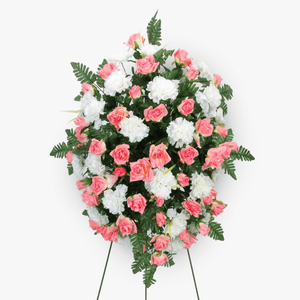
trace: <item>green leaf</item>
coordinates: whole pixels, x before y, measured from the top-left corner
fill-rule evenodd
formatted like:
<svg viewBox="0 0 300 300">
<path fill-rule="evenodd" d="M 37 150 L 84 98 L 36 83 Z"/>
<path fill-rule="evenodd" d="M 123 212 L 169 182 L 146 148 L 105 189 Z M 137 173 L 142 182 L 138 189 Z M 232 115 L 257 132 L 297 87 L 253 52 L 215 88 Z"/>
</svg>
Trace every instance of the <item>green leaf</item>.
<svg viewBox="0 0 300 300">
<path fill-rule="evenodd" d="M 235 170 L 235 166 L 232 159 L 228 158 L 230 159 L 225 160 L 222 164 L 222 168 L 224 169 L 225 173 L 229 175 L 234 179 L 236 180 L 237 178 L 235 174 L 236 168 Z"/>
<path fill-rule="evenodd" d="M 65 131 L 67 135 L 67 139 L 68 141 L 67 143 L 69 147 L 73 147 L 77 146 L 80 142 L 78 140 L 75 136 L 75 132 L 74 129 L 66 129 Z"/>
<path fill-rule="evenodd" d="M 157 281 L 153 278 L 156 271 L 157 267 L 156 265 L 151 265 L 144 271 L 143 278 L 143 282 L 148 289 L 152 284 L 153 284 Z"/>
<path fill-rule="evenodd" d="M 68 174 L 71 175 L 72 175 L 74 171 L 73 170 L 73 165 L 70 163 L 69 162 L 67 166 L 68 170 Z"/>
<path fill-rule="evenodd" d="M 249 161 L 255 160 L 254 156 L 250 153 L 250 151 L 245 148 L 241 146 L 240 146 L 237 151 L 232 151 L 230 155 L 231 159 L 234 160 Z"/>
<path fill-rule="evenodd" d="M 219 88 L 220 90 L 220 94 L 228 100 L 230 100 L 233 96 L 233 91 L 229 85 L 225 84 L 223 86 Z"/>
<path fill-rule="evenodd" d="M 157 20 L 156 17 L 158 11 L 157 11 L 150 21 L 147 27 L 147 31 L 148 39 L 149 43 L 155 45 L 162 45 L 160 44 L 161 38 L 161 20 Z"/>
<path fill-rule="evenodd" d="M 147 255 L 145 255 L 141 254 L 137 256 L 136 260 L 132 263 L 131 268 L 133 273 L 135 274 L 142 271 L 142 270 L 146 268 L 146 267 L 149 263 L 149 259 Z"/>
<path fill-rule="evenodd" d="M 73 72 L 79 81 L 82 83 L 86 82 L 87 83 L 92 84 L 94 83 L 96 79 L 96 75 L 91 71 L 88 70 L 90 69 L 81 63 L 70 62 L 73 69 Z"/>
<path fill-rule="evenodd" d="M 216 222 L 210 222 L 208 225 L 209 229 L 210 227 L 210 231 L 208 235 L 208 236 L 216 240 L 224 241 L 224 233 L 222 228 L 220 224 Z"/>
<path fill-rule="evenodd" d="M 60 143 L 58 145 L 54 146 L 50 154 L 50 156 L 52 156 L 58 158 L 65 158 L 65 157 L 67 153 L 67 152 L 71 150 L 71 148 L 67 146 L 64 142 Z"/>
</svg>

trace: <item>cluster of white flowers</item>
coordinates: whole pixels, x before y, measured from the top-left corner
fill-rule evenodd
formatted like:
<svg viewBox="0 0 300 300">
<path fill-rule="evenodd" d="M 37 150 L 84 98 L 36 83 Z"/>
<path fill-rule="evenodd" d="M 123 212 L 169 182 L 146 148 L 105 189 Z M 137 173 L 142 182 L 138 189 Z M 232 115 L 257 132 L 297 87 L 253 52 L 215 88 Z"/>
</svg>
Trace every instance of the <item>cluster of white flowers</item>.
<svg viewBox="0 0 300 300">
<path fill-rule="evenodd" d="M 168 99 L 175 100 L 178 94 L 178 87 L 179 81 L 177 80 L 170 80 L 163 78 L 165 77 L 158 76 L 156 77 L 155 77 L 153 81 L 149 82 L 147 86 L 147 90 L 151 93 L 149 93 L 149 98 L 153 100 L 153 102 L 158 103 L 162 100 L 166 100 Z"/>
<path fill-rule="evenodd" d="M 170 122 L 170 123 L 166 130 L 168 134 L 169 142 L 173 145 L 176 143 L 175 147 L 179 148 L 183 147 L 184 144 L 188 145 L 189 144 L 193 141 L 193 134 L 195 130 L 194 124 L 181 117 L 180 117 Z"/>
<path fill-rule="evenodd" d="M 117 71 L 112 72 L 110 76 L 105 80 L 104 87 L 104 93 L 111 96 L 115 96 L 117 94 L 115 93 L 120 93 L 125 90 L 129 88 L 131 85 L 131 79 L 130 77 L 126 77 L 123 71 L 119 70 L 115 70 Z"/>
<path fill-rule="evenodd" d="M 171 220 L 170 227 L 169 229 L 169 226 L 165 226 L 165 232 L 171 234 L 169 235 L 173 237 L 171 238 L 178 236 L 187 226 L 187 221 L 190 217 L 189 213 L 184 210 L 182 210 L 181 213 L 177 213 L 177 211 L 175 215 Z M 168 217 L 170 218 L 169 214 Z"/>
<path fill-rule="evenodd" d="M 145 182 L 145 187 L 148 191 L 156 196 L 161 196 L 166 200 L 170 198 L 170 195 L 172 191 L 172 189 L 176 189 L 178 185 L 177 181 L 175 177 L 172 172 L 168 172 L 168 168 L 163 168 L 159 169 L 158 168 L 154 169 L 154 175 L 155 173 L 153 180 L 149 182 Z"/>
<path fill-rule="evenodd" d="M 190 196 L 189 196 L 191 200 L 195 200 L 200 199 L 209 195 L 211 190 L 212 189 L 214 184 L 212 180 L 206 175 L 205 175 L 202 173 L 200 173 L 200 174 L 196 172 L 192 174 L 191 181 L 191 189 Z"/>
<path fill-rule="evenodd" d="M 146 56 L 155 54 L 160 48 L 158 45 L 154 45 L 147 43 L 149 42 L 145 42 L 139 45 L 141 54 L 142 54 Z"/>
<path fill-rule="evenodd" d="M 104 109 L 105 103 L 102 99 L 99 102 L 93 95 L 93 93 L 94 92 L 90 91 L 85 93 L 81 99 L 80 104 L 81 102 L 81 109 L 85 116 L 84 117 L 86 122 L 88 123 L 97 122 L 101 121 L 99 117 L 100 115 L 104 113 Z"/>
<path fill-rule="evenodd" d="M 72 166 L 73 168 L 74 173 L 79 179 L 83 179 L 85 174 L 87 170 L 87 166 L 86 168 L 85 163 L 84 157 L 73 154 Z"/>
<path fill-rule="evenodd" d="M 87 206 L 86 209 L 90 218 L 91 219 L 96 222 L 100 225 L 105 225 L 109 223 L 109 220 L 107 216 L 106 215 L 102 215 L 100 214 L 95 206 L 90 206 L 92 207 Z"/>
<path fill-rule="evenodd" d="M 125 209 L 123 202 L 127 201 L 126 197 L 126 193 L 128 189 L 127 185 L 119 184 L 114 191 L 110 189 L 104 191 L 104 196 L 102 199 L 104 207 L 108 209 L 112 214 L 122 214 L 122 213 Z"/>
<path fill-rule="evenodd" d="M 200 76 L 204 78 L 205 78 L 210 81 L 213 80 L 213 75 L 208 68 L 208 66 L 203 62 L 195 61 L 194 63 L 193 61 L 193 66 L 199 70 L 200 72 Z"/>
<path fill-rule="evenodd" d="M 129 138 L 130 143 L 139 142 L 144 138 L 147 137 L 149 132 L 149 127 L 144 124 L 142 119 L 138 118 L 138 117 L 133 115 L 133 112 L 129 111 L 129 116 L 128 118 L 124 118 L 120 123 L 120 129 L 121 127 L 120 133 Z"/>
<path fill-rule="evenodd" d="M 120 63 L 125 62 L 132 57 L 134 53 L 134 49 L 130 48 L 126 49 L 128 50 L 123 51 L 113 54 L 112 54 L 107 57 L 107 61 L 109 62 Z"/>
<path fill-rule="evenodd" d="M 168 247 L 168 251 L 171 253 L 175 253 L 184 248 L 185 246 L 185 245 L 182 240 L 179 239 L 179 237 L 176 237 L 172 239 L 170 243 L 169 241 Z"/>
<path fill-rule="evenodd" d="M 204 113 L 207 118 L 211 118 L 216 117 L 217 113 L 217 109 L 218 107 L 221 103 L 221 98 L 222 98 L 218 88 L 213 84 L 212 83 L 204 89 L 203 93 L 198 90 L 196 93 L 196 100 L 200 105 L 202 108 Z"/>
<path fill-rule="evenodd" d="M 105 165 L 102 164 L 101 160 L 101 156 L 92 154 L 93 153 L 89 153 L 85 161 L 85 166 L 88 168 L 90 172 L 99 176 L 100 176 L 104 175 L 105 171 Z"/>
</svg>

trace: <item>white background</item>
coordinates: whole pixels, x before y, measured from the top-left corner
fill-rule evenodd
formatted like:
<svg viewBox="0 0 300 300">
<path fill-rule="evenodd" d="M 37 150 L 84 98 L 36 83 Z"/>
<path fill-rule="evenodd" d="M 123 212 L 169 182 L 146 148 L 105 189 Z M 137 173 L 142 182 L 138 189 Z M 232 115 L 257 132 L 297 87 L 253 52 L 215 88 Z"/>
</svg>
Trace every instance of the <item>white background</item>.
<svg viewBox="0 0 300 300">
<path fill-rule="evenodd" d="M 64 130 L 73 126 L 69 121 L 76 116 L 60 110 L 78 109 L 78 103 L 72 100 L 80 92 L 80 85 L 72 74 L 71 61 L 84 63 L 95 71 L 105 56 L 125 49 L 124 44 L 130 35 L 139 31 L 145 36 L 147 24 L 158 8 L 162 22 L 162 42 L 169 49 L 186 49 L 190 56 L 206 63 L 212 72 L 218 74 L 234 89 L 234 98 L 230 102 L 226 126 L 233 129 L 236 143 L 249 149 L 256 158 L 255 162 L 236 162 L 238 181 L 227 176 L 223 177 L 216 188 L 220 199 L 229 205 L 217 219 L 225 229 L 225 242 L 217 242 L 207 237 L 199 237 L 199 242 L 190 249 L 201 300 L 300 299 L 299 288 L 299 149 L 299 31 L 300 25 L 296 0 L 270 1 L 265 0 L 241 1 L 149 1 L 29 1 L 2 1 L 0 9 L 1 50 L 1 170 L 0 265 L 1 281 L 0 298 L 4 300 L 28 299 L 33 300 L 96 300 L 97 293 L 109 245 L 101 236 L 94 236 L 86 217 L 81 215 L 84 205 L 75 185 L 76 178 L 67 174 L 66 161 L 48 156 L 52 147 L 67 139 Z M 100 299 L 145 299 L 141 274 L 133 275 L 130 268 L 132 257 L 130 250 L 114 244 Z M 175 257 L 176 265 L 170 269 L 160 267 L 156 274 L 157 283 L 148 290 L 148 299 L 197 299 L 188 262 L 187 254 L 184 250 Z"/>
</svg>

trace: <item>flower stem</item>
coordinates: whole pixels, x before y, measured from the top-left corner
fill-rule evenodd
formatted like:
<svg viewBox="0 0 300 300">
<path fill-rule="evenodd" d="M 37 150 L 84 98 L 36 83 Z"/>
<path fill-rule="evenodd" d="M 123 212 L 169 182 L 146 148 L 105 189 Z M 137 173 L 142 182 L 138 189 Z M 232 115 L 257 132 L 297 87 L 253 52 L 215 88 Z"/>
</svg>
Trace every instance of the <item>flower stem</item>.
<svg viewBox="0 0 300 300">
<path fill-rule="evenodd" d="M 101 290 L 104 278 L 107 266 L 110 254 L 113 242 L 111 240 L 110 248 L 109 246 L 109 251 L 108 253 L 106 262 L 102 277 L 101 283 L 99 289 L 97 299 L 98 300 L 100 295 Z"/>
<path fill-rule="evenodd" d="M 189 259 L 191 269 L 193 277 L 195 288 L 198 300 L 200 300 L 199 296 L 196 282 L 194 273 L 193 269 L 190 255 L 189 250 L 188 248 L 187 251 Z"/>
<path fill-rule="evenodd" d="M 145 284 L 145 300 L 147 300 L 147 288 Z"/>
</svg>

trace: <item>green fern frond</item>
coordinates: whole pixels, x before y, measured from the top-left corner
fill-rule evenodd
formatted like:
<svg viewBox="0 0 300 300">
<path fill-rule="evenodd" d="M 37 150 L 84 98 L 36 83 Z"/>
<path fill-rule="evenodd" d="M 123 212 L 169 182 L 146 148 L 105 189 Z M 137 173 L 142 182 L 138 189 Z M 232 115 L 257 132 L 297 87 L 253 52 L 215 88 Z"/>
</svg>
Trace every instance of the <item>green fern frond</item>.
<svg viewBox="0 0 300 300">
<path fill-rule="evenodd" d="M 148 289 L 152 284 L 153 284 L 157 281 L 154 279 L 154 275 L 156 271 L 157 267 L 156 265 L 151 265 L 144 271 L 143 278 L 143 282 Z"/>
<path fill-rule="evenodd" d="M 216 240 L 224 241 L 224 232 L 220 224 L 216 222 L 210 222 L 208 226 L 210 229 L 208 236 Z"/>
<path fill-rule="evenodd" d="M 224 170 L 226 174 L 230 175 L 233 179 L 237 180 L 237 178 L 235 174 L 236 168 L 235 170 L 235 166 L 232 159 L 228 158 L 230 159 L 226 159 L 222 164 L 222 167 Z"/>
<path fill-rule="evenodd" d="M 232 160 L 234 160 L 249 161 L 255 160 L 254 156 L 251 154 L 249 150 L 241 146 L 240 146 L 237 151 L 232 151 L 230 156 Z"/>
<path fill-rule="evenodd" d="M 87 83 L 92 84 L 94 83 L 96 79 L 96 75 L 91 71 L 88 70 L 90 69 L 81 63 L 70 62 L 73 69 L 73 72 L 79 81 L 82 83 L 86 82 Z"/>
<path fill-rule="evenodd" d="M 64 158 L 66 156 L 67 152 L 71 150 L 70 147 L 69 147 L 63 142 L 53 147 L 52 151 L 50 152 L 50 156 L 52 156 L 58 158 Z"/>
<path fill-rule="evenodd" d="M 157 11 L 150 21 L 147 27 L 148 40 L 150 44 L 157 45 L 162 45 L 160 44 L 161 38 L 161 22 L 160 18 L 158 21 L 156 18 L 158 11 Z"/>
</svg>

